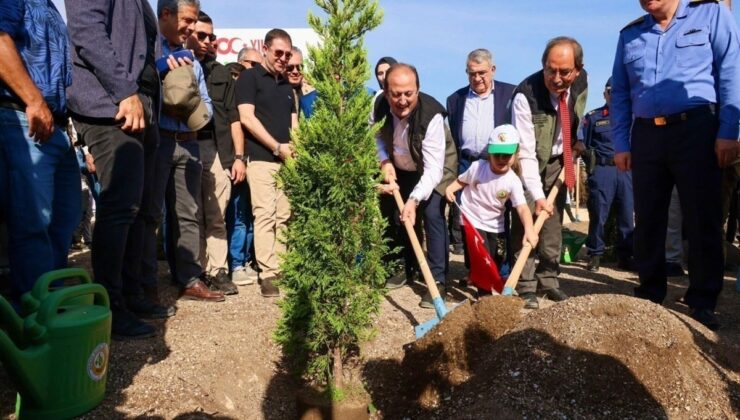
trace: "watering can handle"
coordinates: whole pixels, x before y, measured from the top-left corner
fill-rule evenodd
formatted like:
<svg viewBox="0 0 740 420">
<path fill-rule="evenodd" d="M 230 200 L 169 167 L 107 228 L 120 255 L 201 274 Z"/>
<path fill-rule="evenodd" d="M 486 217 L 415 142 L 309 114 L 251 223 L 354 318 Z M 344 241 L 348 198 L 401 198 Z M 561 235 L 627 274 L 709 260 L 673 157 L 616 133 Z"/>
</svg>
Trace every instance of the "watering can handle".
<svg viewBox="0 0 740 420">
<path fill-rule="evenodd" d="M 23 320 L 17 314 L 9 302 L 0 296 L 0 327 L 4 327 L 5 331 L 16 344 L 22 343 L 23 337 Z M 0 328 L 1 331 L 4 328 Z"/>
<path fill-rule="evenodd" d="M 37 313 L 36 322 L 41 325 L 45 326 L 57 313 L 59 306 L 67 300 L 81 296 L 94 294 L 94 305 L 109 308 L 109 297 L 104 287 L 99 284 L 86 284 L 79 286 L 63 289 L 50 294 L 42 303 Z"/>
<path fill-rule="evenodd" d="M 82 284 L 91 284 L 92 281 L 88 273 L 84 269 L 78 268 L 66 268 L 48 272 L 42 275 L 36 282 L 33 289 L 32 294 L 37 300 L 42 301 L 50 294 L 49 288 L 54 281 L 75 278 L 80 280 Z"/>
</svg>

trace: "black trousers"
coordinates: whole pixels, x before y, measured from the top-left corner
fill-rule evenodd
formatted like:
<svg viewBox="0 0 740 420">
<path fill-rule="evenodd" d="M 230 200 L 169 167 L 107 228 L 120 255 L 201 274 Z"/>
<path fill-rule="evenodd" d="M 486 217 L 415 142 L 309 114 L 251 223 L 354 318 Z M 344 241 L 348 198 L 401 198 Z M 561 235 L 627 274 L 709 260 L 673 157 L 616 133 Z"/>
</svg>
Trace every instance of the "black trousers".
<svg viewBox="0 0 740 420">
<path fill-rule="evenodd" d="M 721 173 L 714 150 L 718 124 L 717 117 L 707 110 L 706 114 L 695 116 L 686 121 L 658 127 L 637 118 L 632 130 L 632 167 L 634 198 L 636 218 L 635 239 L 635 261 L 639 272 L 640 286 L 635 289 L 635 295 L 660 304 L 666 296 L 667 284 L 665 269 L 665 245 L 668 208 L 673 185 L 678 189 L 685 229 L 684 233 L 689 242 L 689 254 L 688 263 L 690 284 L 685 296 L 686 302 L 690 307 L 714 310 L 723 282 L 724 259 L 722 247 L 721 192 Z"/>
<path fill-rule="evenodd" d="M 434 191 L 429 198 L 421 203 L 417 210 L 415 229 L 417 236 L 421 240 L 421 226 L 423 225 L 426 236 L 428 265 L 436 283 L 444 284 L 449 263 L 449 240 L 445 215 L 446 201 L 438 192 Z M 384 197 L 381 207 L 388 220 L 390 232 L 388 236 L 393 241 L 388 245 L 392 248 L 400 247 L 405 264 L 406 277 L 410 278 L 414 270 L 418 270 L 418 264 L 410 241 L 406 233 L 405 228 L 400 221 L 400 212 L 393 200 L 394 207 L 392 212 L 388 199 Z M 397 179 L 403 201 L 407 200 L 410 194 L 420 178 L 419 173 L 400 170 L 396 167 Z"/>
<path fill-rule="evenodd" d="M 132 297 L 141 294 L 140 282 L 141 277 L 136 269 L 141 266 L 145 223 L 156 218 L 156 207 L 152 199 L 152 181 L 159 136 L 156 118 L 152 106 L 152 100 L 146 96 L 140 95 L 145 110 L 146 128 L 144 132 L 136 134 L 126 133 L 116 125 L 83 118 L 74 119 L 74 124 L 79 136 L 87 145 L 95 160 L 96 169 L 101 188 L 97 206 L 96 220 L 93 232 L 91 256 L 95 281 L 102 284 L 108 292 L 113 310 L 125 307 L 124 297 Z"/>
</svg>

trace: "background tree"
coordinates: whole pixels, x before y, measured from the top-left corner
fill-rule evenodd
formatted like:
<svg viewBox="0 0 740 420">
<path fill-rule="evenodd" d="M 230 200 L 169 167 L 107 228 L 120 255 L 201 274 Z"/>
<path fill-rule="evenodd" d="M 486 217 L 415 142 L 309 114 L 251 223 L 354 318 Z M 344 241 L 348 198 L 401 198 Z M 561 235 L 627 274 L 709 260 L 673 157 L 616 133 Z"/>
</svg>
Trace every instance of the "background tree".
<svg viewBox="0 0 740 420">
<path fill-rule="evenodd" d="M 319 92 L 312 117 L 301 121 L 298 130 L 292 133 L 297 157 L 285 163 L 278 175 L 291 204 L 292 218 L 286 233 L 287 250 L 282 267 L 283 277 L 280 284 L 286 295 L 280 303 L 282 315 L 275 334 L 296 373 L 337 393 L 343 386 L 343 367 L 348 359 L 357 355 L 358 343 L 369 336 L 374 316 L 379 310 L 386 274 L 381 259 L 387 250 L 382 237 L 385 224 L 379 210 L 378 197 L 373 185 L 379 182 L 379 168 L 374 137 L 377 130 L 368 126 L 368 118 L 372 108 L 372 98 L 363 86 L 371 75 L 363 40 L 365 33 L 380 24 L 383 16 L 375 0 L 317 0 L 316 4 L 326 13 L 325 20 L 309 12 L 308 22 L 322 40 L 320 47 L 309 47 L 310 56 L 305 77 Z"/>
</svg>

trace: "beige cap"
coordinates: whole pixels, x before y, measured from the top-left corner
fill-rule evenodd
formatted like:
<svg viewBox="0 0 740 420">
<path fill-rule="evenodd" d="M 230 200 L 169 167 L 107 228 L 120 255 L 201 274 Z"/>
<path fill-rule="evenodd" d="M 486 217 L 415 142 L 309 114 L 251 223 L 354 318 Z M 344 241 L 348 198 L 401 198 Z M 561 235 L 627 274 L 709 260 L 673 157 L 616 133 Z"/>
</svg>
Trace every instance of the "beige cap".
<svg viewBox="0 0 740 420">
<path fill-rule="evenodd" d="M 202 100 L 197 81 L 192 66 L 182 66 L 168 72 L 163 82 L 163 113 L 186 123 L 192 131 L 196 131 L 202 128 L 209 122 L 210 118 L 208 111 Z"/>
</svg>

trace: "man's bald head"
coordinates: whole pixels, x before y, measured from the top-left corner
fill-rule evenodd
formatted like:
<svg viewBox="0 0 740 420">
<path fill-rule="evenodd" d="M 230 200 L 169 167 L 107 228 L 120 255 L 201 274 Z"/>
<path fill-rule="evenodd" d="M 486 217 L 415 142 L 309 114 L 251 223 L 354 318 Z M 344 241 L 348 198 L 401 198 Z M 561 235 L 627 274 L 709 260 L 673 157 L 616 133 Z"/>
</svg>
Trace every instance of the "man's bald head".
<svg viewBox="0 0 740 420">
<path fill-rule="evenodd" d="M 418 73 L 414 66 L 402 63 L 398 63 L 391 66 L 386 73 L 384 91 L 391 108 L 392 113 L 397 117 L 402 119 L 407 117 L 416 107 L 418 103 L 419 85 Z"/>
</svg>

